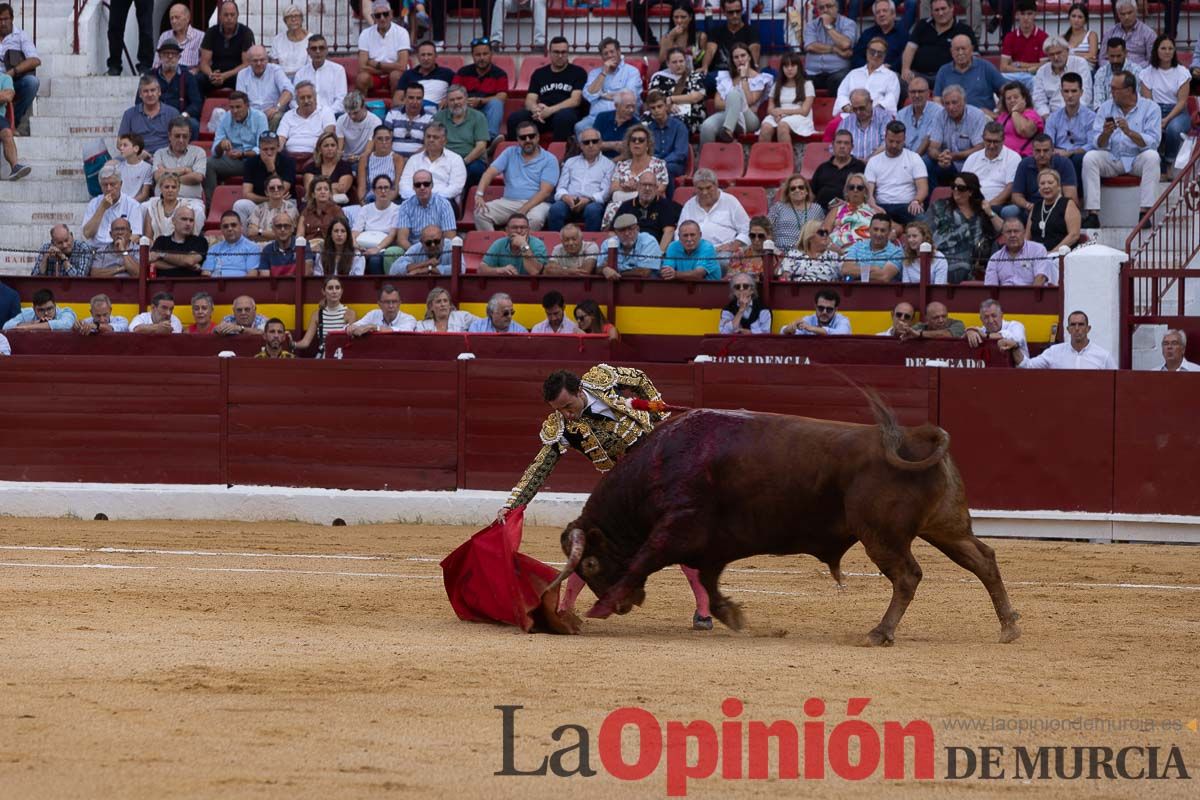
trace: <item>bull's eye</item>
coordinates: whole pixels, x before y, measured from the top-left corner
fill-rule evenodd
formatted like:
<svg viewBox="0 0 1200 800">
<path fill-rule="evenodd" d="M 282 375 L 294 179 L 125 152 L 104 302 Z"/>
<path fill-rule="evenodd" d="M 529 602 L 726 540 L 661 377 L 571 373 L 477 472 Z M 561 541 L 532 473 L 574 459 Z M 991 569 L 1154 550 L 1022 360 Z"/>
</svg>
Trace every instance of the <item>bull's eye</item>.
<svg viewBox="0 0 1200 800">
<path fill-rule="evenodd" d="M 588 556 L 581 561 L 581 568 L 584 576 L 590 577 L 593 576 L 600 571 L 600 564 L 598 559 L 594 556 Z"/>
</svg>

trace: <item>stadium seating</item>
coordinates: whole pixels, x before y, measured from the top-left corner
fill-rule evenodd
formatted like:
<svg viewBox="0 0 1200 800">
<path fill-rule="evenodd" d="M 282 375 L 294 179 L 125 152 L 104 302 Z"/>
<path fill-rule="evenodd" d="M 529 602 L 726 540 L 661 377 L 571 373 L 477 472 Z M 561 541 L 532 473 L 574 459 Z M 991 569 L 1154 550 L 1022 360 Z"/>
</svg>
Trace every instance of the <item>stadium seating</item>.
<svg viewBox="0 0 1200 800">
<path fill-rule="evenodd" d="M 751 146 L 744 175 L 737 181 L 737 185 L 769 187 L 775 188 L 794 171 L 794 159 L 793 148 L 790 143 L 774 142 L 757 142 Z"/>
<path fill-rule="evenodd" d="M 764 188 L 756 186 L 733 186 L 722 188 L 738 199 L 747 213 L 751 217 L 767 214 L 769 207 L 768 198 Z"/>
<path fill-rule="evenodd" d="M 820 143 L 810 143 L 805 149 L 799 172 L 806 178 L 811 180 L 816 169 L 823 163 L 827 161 L 831 158 L 831 153 L 827 145 Z"/>
<path fill-rule="evenodd" d="M 463 210 L 462 216 L 458 222 L 458 231 L 464 231 L 473 230 L 475 226 L 475 191 L 467 192 L 467 200 Z M 503 186 L 494 183 L 489 185 L 485 191 L 485 201 L 491 199 L 500 198 L 503 194 Z"/>
<path fill-rule="evenodd" d="M 204 227 L 204 231 L 219 231 L 221 215 L 232 208 L 234 203 L 243 197 L 242 186 L 219 185 L 215 188 L 212 201 Z"/>
<path fill-rule="evenodd" d="M 533 72 L 541 67 L 550 63 L 547 57 L 532 55 L 528 55 L 523 58 L 519 72 L 514 85 L 514 89 L 520 91 L 522 95 L 528 92 Z"/>
<path fill-rule="evenodd" d="M 465 273 L 475 273 L 482 262 L 483 255 L 493 242 L 506 236 L 505 231 L 482 231 L 472 230 L 464 236 L 463 255 L 463 268 Z"/>
</svg>

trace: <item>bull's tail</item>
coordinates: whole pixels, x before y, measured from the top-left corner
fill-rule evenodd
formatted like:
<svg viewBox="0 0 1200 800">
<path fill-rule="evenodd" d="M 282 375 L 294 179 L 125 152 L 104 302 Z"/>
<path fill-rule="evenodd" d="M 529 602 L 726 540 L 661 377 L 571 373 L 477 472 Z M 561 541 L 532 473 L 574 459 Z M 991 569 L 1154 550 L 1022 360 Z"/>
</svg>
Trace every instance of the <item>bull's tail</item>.
<svg viewBox="0 0 1200 800">
<path fill-rule="evenodd" d="M 873 415 L 880 429 L 885 458 L 892 467 L 907 471 L 924 471 L 940 463 L 948 452 L 950 441 L 949 433 L 940 428 L 927 429 L 934 451 L 925 458 L 915 461 L 906 460 L 901 454 L 901 450 L 905 443 L 903 434 L 892 410 L 882 401 L 874 390 L 866 387 L 858 386 L 867 399 Z"/>
</svg>

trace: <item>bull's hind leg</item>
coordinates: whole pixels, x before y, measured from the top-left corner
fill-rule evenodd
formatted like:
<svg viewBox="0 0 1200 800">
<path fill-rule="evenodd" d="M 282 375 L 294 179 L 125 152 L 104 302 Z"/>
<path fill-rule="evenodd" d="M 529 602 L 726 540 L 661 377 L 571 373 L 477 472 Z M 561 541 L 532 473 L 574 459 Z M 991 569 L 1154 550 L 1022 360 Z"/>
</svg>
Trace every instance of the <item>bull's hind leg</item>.
<svg viewBox="0 0 1200 800">
<path fill-rule="evenodd" d="M 894 642 L 894 632 L 912 599 L 922 576 L 921 568 L 913 556 L 907 542 L 902 545 L 883 542 L 872 536 L 861 536 L 863 543 L 869 557 L 892 583 L 893 593 L 891 601 L 881 621 L 867 636 L 867 644 L 877 646 L 891 646 Z"/>
<path fill-rule="evenodd" d="M 725 566 L 718 567 L 707 567 L 700 570 L 699 574 L 700 582 L 707 592 L 712 615 L 732 630 L 739 631 L 744 627 L 745 619 L 741 609 L 741 605 L 722 594 L 719 587 L 719 578 Z"/>
<path fill-rule="evenodd" d="M 1020 616 L 1012 607 L 1000 573 L 993 549 L 968 530 L 965 534 L 958 530 L 951 532 L 938 531 L 920 534 L 922 538 L 946 555 L 957 564 L 977 576 L 988 590 L 1001 626 L 1000 643 L 1009 643 L 1016 640 L 1021 634 L 1017 621 Z"/>
</svg>

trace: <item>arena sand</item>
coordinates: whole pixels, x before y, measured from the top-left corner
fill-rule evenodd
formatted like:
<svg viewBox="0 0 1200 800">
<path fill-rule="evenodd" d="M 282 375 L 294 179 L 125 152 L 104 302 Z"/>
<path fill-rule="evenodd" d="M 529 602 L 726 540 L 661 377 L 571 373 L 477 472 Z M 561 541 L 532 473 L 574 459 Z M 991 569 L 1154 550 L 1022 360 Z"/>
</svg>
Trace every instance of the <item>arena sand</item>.
<svg viewBox="0 0 1200 800">
<path fill-rule="evenodd" d="M 891 593 L 858 546 L 847 556 L 848 588 L 838 592 L 820 564 L 809 558 L 758 558 L 736 564 L 724 580 L 728 593 L 745 604 L 750 631 L 690 631 L 691 593 L 675 568 L 652 577 L 646 605 L 625 617 L 586 622 L 583 635 L 564 639 L 457 621 L 446 602 L 437 561 L 474 531 L 465 528 L 386 525 L 335 528 L 293 523 L 98 522 L 0 519 L 0 665 L 0 795 L 7 798 L 320 797 L 666 797 L 666 757 L 646 780 L 626 783 L 606 774 L 596 750 L 601 723 L 614 708 L 637 705 L 665 722 L 722 721 L 721 701 L 734 696 L 746 704 L 740 720 L 805 722 L 804 700 L 824 699 L 826 734 L 845 718 L 848 697 L 871 698 L 861 717 L 878 727 L 886 720 L 930 722 L 936 741 L 934 781 L 886 781 L 880 768 L 865 781 L 825 780 L 698 780 L 687 783 L 690 797 L 832 796 L 1195 797 L 1200 766 L 1200 735 L 1185 726 L 1200 713 L 1195 675 L 1200 631 L 1200 547 L 992 541 L 1025 633 L 1015 645 L 997 644 L 998 625 L 982 584 L 921 542 L 915 550 L 926 575 L 890 649 L 855 647 L 880 617 Z M 1016 746 L 1130 746 L 1177 746 L 1192 780 L 1024 780 L 1012 778 Z M 554 742 L 550 731 L 567 723 L 589 731 L 592 778 L 502 777 L 502 716 L 496 705 L 516 705 L 515 767 L 526 771 L 577 736 Z M 947 747 L 1004 746 L 1002 780 L 946 779 Z M 555 529 L 527 529 L 525 551 L 548 561 L 561 561 Z M 1011 731 L 1017 725 L 1058 726 L 1066 730 Z"/>
</svg>

